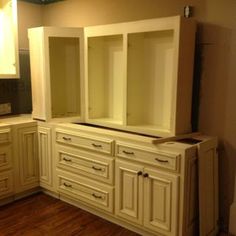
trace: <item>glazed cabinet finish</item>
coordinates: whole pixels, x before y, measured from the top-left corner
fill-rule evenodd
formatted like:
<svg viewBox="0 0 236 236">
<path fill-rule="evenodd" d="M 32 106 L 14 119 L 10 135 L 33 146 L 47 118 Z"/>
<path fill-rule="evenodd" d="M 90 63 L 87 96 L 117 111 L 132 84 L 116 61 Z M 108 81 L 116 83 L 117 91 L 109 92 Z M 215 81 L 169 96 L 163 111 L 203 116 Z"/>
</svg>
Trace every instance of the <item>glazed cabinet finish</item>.
<svg viewBox="0 0 236 236">
<path fill-rule="evenodd" d="M 142 176 L 143 168 L 141 165 L 134 164 L 128 162 L 116 161 L 116 168 L 115 172 L 116 178 L 116 206 L 115 204 L 116 215 L 117 215 L 125 219 L 135 223 L 142 224 L 143 200 L 142 202 L 143 192 L 143 180 Z"/>
<path fill-rule="evenodd" d="M 1 199 L 13 194 L 14 190 L 13 186 L 14 186 L 13 168 L 12 149 L 12 134 L 11 129 L 9 126 L 5 126 L 1 127 L 0 125 L 0 199 Z"/>
<path fill-rule="evenodd" d="M 146 168 L 142 165 L 137 165 L 137 163 L 131 163 L 126 161 L 116 160 L 116 214 L 120 217 L 124 219 L 144 226 L 149 229 L 162 235 L 177 235 L 178 200 L 179 192 L 179 176 L 163 172 L 157 169 Z"/>
<path fill-rule="evenodd" d="M 17 141 L 17 148 L 18 152 L 17 152 L 15 157 L 17 164 L 18 171 L 17 171 L 19 175 L 15 178 L 18 178 L 18 183 L 16 187 L 16 192 L 21 192 L 38 186 L 39 184 L 39 176 L 38 153 L 38 148 L 37 127 L 36 125 L 34 126 L 28 126 L 16 128 Z"/>
</svg>

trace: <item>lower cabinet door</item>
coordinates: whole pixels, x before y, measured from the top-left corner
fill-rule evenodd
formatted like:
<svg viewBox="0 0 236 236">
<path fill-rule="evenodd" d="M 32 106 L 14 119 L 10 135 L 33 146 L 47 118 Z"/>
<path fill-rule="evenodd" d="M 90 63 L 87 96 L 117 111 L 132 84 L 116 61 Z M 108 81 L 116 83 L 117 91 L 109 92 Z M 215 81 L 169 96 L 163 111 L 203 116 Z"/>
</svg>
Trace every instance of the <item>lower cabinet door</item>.
<svg viewBox="0 0 236 236">
<path fill-rule="evenodd" d="M 159 170 L 146 168 L 144 170 L 144 176 L 146 176 L 144 179 L 144 226 L 149 229 L 164 235 L 174 236 L 177 235 L 178 229 L 177 231 L 178 213 L 179 176 L 172 174 L 157 171 Z"/>
<path fill-rule="evenodd" d="M 13 194 L 13 173 L 10 169 L 10 171 L 5 171 L 0 173 L 0 199 L 12 194 Z"/>
<path fill-rule="evenodd" d="M 124 161 L 120 161 L 116 160 L 116 184 L 115 207 L 116 215 L 130 221 L 135 223 L 142 224 L 142 196 L 143 192 L 142 187 L 143 182 L 142 171 L 143 167 L 141 165 L 133 164 Z"/>
<path fill-rule="evenodd" d="M 30 189 L 39 185 L 38 163 L 38 154 L 37 133 L 37 126 L 33 126 L 29 127 L 24 127 L 17 129 L 18 151 L 17 159 L 19 166 L 18 165 L 19 171 L 19 176 L 17 192 L 18 192 Z"/>
</svg>

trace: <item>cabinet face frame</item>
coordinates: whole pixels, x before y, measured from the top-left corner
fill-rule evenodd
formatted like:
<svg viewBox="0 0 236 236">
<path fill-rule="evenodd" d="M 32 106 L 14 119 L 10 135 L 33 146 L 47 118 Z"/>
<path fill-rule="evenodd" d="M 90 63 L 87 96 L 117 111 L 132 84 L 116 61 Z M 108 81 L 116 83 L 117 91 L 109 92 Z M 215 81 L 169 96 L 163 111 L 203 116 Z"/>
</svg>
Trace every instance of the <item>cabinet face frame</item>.
<svg viewBox="0 0 236 236">
<path fill-rule="evenodd" d="M 88 123 L 140 133 L 164 137 L 189 132 L 191 131 L 191 103 L 193 64 L 194 46 L 196 26 L 194 21 L 183 18 L 179 16 L 156 19 L 145 20 L 141 21 L 98 26 L 85 27 L 85 94 L 86 108 L 85 121 Z M 168 100 L 168 110 L 163 118 L 154 118 L 161 115 L 155 115 L 150 107 L 149 112 L 152 119 L 146 119 L 155 121 L 148 121 L 142 125 L 142 118 L 139 117 L 134 119 L 128 118 L 130 109 L 131 110 L 136 106 L 139 111 L 139 104 L 143 98 L 137 99 L 129 97 L 129 65 L 128 60 L 129 46 L 129 37 L 136 34 L 145 35 L 152 35 L 155 42 L 156 34 L 166 32 L 171 32 L 167 38 L 171 38 L 172 50 L 170 57 L 173 62 L 172 73 L 168 87 L 167 92 L 170 96 L 165 95 Z M 122 52 L 124 72 L 120 81 L 121 83 L 120 87 L 124 87 L 123 102 L 123 108 L 119 108 L 122 112 L 119 122 L 102 119 L 90 116 L 90 105 L 89 96 L 90 92 L 89 63 L 89 40 L 95 37 L 101 38 L 106 37 L 114 37 L 118 35 L 123 35 L 123 50 Z M 164 110 L 165 101 L 162 101 L 161 105 Z M 150 92 L 147 94 L 138 93 L 143 96 L 148 96 Z M 158 119 L 162 120 L 163 124 L 158 124 Z M 152 82 L 150 82 L 150 87 L 154 87 Z M 168 50 L 162 55 L 169 54 Z M 189 63 L 184 65 L 184 61 Z M 144 103 L 143 107 L 147 108 Z M 141 112 L 135 112 L 138 114 Z"/>
<path fill-rule="evenodd" d="M 33 111 L 33 118 L 41 120 L 48 121 L 55 118 L 66 118 L 71 117 L 66 115 L 59 117 L 55 117 L 52 111 L 52 91 L 53 87 L 51 79 L 52 72 L 57 70 L 50 70 L 50 62 L 53 63 L 50 59 L 50 48 L 53 50 L 53 47 L 50 46 L 50 41 L 56 40 L 56 38 L 63 40 L 78 39 L 79 45 L 79 53 L 78 57 L 74 56 L 74 59 L 78 60 L 78 67 L 73 67 L 79 70 L 78 77 L 79 75 L 79 81 L 77 81 L 79 97 L 79 101 L 75 101 L 76 104 L 79 105 L 79 113 L 81 114 L 77 114 L 72 118 L 76 121 L 84 121 L 84 104 L 83 73 L 83 49 L 84 51 L 83 42 L 83 30 L 79 28 L 71 28 L 49 27 L 39 27 L 35 28 L 29 29 L 28 34 L 30 40 L 31 55 L 32 55 L 30 59 L 32 68 L 31 74 L 32 80 L 32 89 Z M 63 94 L 58 94 L 57 97 L 63 97 Z M 37 70 L 41 74 L 37 77 Z M 67 48 L 67 54 L 69 51 L 68 46 Z M 68 66 L 70 64 L 68 60 L 67 62 Z M 67 66 L 64 63 L 63 66 Z M 39 69 L 36 67 L 40 67 Z"/>
<path fill-rule="evenodd" d="M 11 24 L 4 27 L 3 28 L 1 24 L 1 30 L 5 28 L 7 29 L 7 34 L 6 33 L 5 31 L 1 32 L 0 33 L 1 37 L 0 38 L 0 60 L 1 62 L 4 57 L 6 62 L 6 55 L 11 55 L 11 57 L 7 58 L 9 60 L 7 61 L 12 60 L 12 61 L 5 65 L 4 63 L 4 67 L 6 66 L 9 67 L 7 71 L 5 71 L 5 67 L 4 69 L 0 68 L 0 79 L 20 79 L 19 62 L 18 37 L 17 11 L 17 10 L 17 0 L 0 0 L 1 21 Z M 8 38 L 4 35 L 9 35 L 9 38 Z M 8 51 L 3 51 L 7 48 Z M 10 12 L 9 10 L 10 7 Z"/>
</svg>

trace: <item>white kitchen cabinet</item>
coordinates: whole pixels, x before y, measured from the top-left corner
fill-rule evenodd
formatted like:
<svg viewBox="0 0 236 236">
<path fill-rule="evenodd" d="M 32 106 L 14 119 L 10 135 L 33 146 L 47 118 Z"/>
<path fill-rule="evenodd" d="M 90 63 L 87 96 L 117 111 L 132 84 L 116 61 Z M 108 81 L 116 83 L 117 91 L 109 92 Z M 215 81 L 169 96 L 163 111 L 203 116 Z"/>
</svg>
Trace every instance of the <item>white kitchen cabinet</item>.
<svg viewBox="0 0 236 236">
<path fill-rule="evenodd" d="M 149 229 L 155 231 L 159 232 L 165 235 L 177 235 L 178 225 L 178 215 L 179 185 L 179 181 L 180 177 L 175 175 L 159 171 L 155 169 L 148 168 L 144 168 L 144 175 L 143 173 L 144 181 L 144 204 L 143 202 L 144 210 L 143 216 L 144 222 L 144 226 Z"/>
<path fill-rule="evenodd" d="M 33 110 L 32 114 L 34 118 L 39 120 L 48 121 L 54 118 L 68 118 L 68 117 L 77 121 L 82 119 L 83 115 L 83 105 L 80 104 L 83 100 L 82 80 L 83 76 L 83 29 L 75 28 L 43 27 L 35 28 L 29 29 L 28 34 L 29 39 L 30 55 L 31 74 L 32 92 Z"/>
<path fill-rule="evenodd" d="M 136 163 L 131 163 L 126 161 L 116 160 L 116 214 L 126 220 L 143 225 L 147 228 L 162 235 L 177 235 L 178 199 L 179 201 L 179 176 L 163 172 L 157 169 L 151 168 L 144 168 L 144 166 Z"/>
<path fill-rule="evenodd" d="M 54 171 L 52 151 L 52 131 L 50 127 L 45 127 L 45 125 L 39 125 L 38 128 L 38 146 L 39 170 L 40 186 L 46 189 L 50 190 L 54 190 L 53 187 L 54 186 L 53 179 L 53 175 Z"/>
<path fill-rule="evenodd" d="M 17 0 L 0 0 L 1 27 L 0 30 L 0 62 L 1 60 L 0 67 L 0 79 L 14 79 L 19 78 L 19 63 L 18 40 L 18 35 L 17 12 Z"/>
<path fill-rule="evenodd" d="M 16 125 L 12 128 L 14 128 L 14 159 L 15 181 L 16 193 L 20 193 L 34 188 L 39 186 L 39 171 L 38 154 L 38 150 L 37 125 L 29 123 L 27 124 Z"/>
<path fill-rule="evenodd" d="M 193 20 L 184 18 L 179 16 L 107 25 L 93 26 L 84 28 L 85 38 L 85 54 L 86 118 L 86 122 L 98 125 L 146 134 L 161 136 L 170 136 L 191 131 L 191 107 L 192 85 L 193 66 L 196 24 Z"/>
<path fill-rule="evenodd" d="M 13 169 L 12 148 L 12 134 L 10 126 L 6 125 L 1 125 L 0 128 L 0 199 L 5 198 L 9 196 L 14 194 L 14 182 Z"/>
</svg>

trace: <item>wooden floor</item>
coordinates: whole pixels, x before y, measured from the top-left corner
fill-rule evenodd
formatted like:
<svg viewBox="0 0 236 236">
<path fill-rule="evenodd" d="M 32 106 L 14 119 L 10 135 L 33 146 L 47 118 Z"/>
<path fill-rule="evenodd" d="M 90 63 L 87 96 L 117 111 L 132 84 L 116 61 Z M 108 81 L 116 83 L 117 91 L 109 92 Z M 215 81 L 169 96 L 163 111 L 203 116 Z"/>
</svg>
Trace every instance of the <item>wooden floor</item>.
<svg viewBox="0 0 236 236">
<path fill-rule="evenodd" d="M 2 207 L 0 207 L 0 236 L 16 236 L 20 235 L 27 236 L 40 236 L 44 235 L 53 236 L 126 236 L 138 236 L 138 235 L 123 228 L 117 225 L 113 224 L 98 217 L 59 200 L 41 193 L 27 198 L 23 199 Z"/>
</svg>

